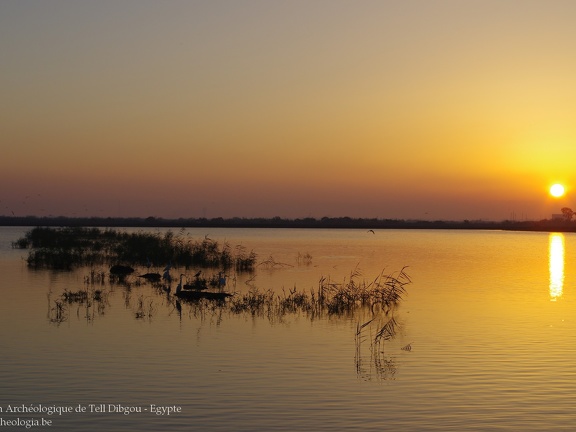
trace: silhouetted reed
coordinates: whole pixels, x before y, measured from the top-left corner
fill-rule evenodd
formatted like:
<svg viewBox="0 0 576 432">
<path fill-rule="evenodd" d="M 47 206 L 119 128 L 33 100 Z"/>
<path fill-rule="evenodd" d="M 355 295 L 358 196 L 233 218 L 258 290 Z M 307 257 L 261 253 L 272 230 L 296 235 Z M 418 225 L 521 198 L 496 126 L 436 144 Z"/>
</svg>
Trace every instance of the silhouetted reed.
<svg viewBox="0 0 576 432">
<path fill-rule="evenodd" d="M 355 336 L 355 361 L 358 377 L 367 380 L 377 379 L 382 380 L 393 379 L 397 371 L 396 361 L 393 356 L 385 352 L 384 344 L 395 337 L 400 325 L 393 313 L 407 291 L 405 288 L 411 281 L 404 268 L 396 274 L 386 274 L 382 271 L 374 280 L 367 282 L 361 279 L 361 273 L 357 267 L 350 273 L 350 277 L 340 283 L 335 283 L 328 277 L 321 277 L 317 288 L 306 291 L 300 291 L 294 288 L 278 293 L 270 289 L 263 291 L 252 285 L 247 293 L 238 294 L 224 302 L 218 303 L 207 301 L 194 302 L 190 306 L 192 315 L 203 318 L 218 316 L 219 321 L 224 311 L 237 315 L 245 314 L 254 317 L 263 317 L 272 322 L 283 322 L 288 315 L 302 315 L 311 320 L 324 317 L 344 317 L 355 319 L 369 315 L 369 319 L 357 322 Z M 409 344 L 400 349 L 407 352 L 413 347 Z M 181 316 L 181 305 L 177 305 L 178 312 Z"/>
<path fill-rule="evenodd" d="M 261 291 L 253 287 L 247 293 L 233 297 L 230 301 L 230 310 L 234 313 L 248 312 L 252 315 L 273 316 L 281 316 L 289 313 L 304 312 L 311 316 L 328 315 L 353 315 L 359 308 L 369 308 L 375 314 L 380 311 L 387 315 L 400 301 L 405 293 L 405 285 L 411 282 L 404 268 L 396 275 L 386 275 L 382 272 L 371 282 L 359 281 L 360 273 L 357 268 L 352 272 L 348 281 L 341 283 L 334 283 L 325 277 L 321 277 L 317 290 L 312 289 L 308 292 L 299 291 L 295 288 L 281 294 L 276 293 L 271 290 Z M 387 333 L 383 332 L 381 338 L 385 337 Z"/>
<path fill-rule="evenodd" d="M 54 307 L 50 307 L 50 302 L 49 300 L 48 318 L 50 322 L 58 325 L 68 320 L 68 312 L 65 304 L 60 300 L 54 300 Z"/>
<path fill-rule="evenodd" d="M 106 281 L 106 272 L 92 268 L 90 271 L 90 274 L 84 277 L 84 282 L 89 285 L 105 285 Z"/>
<path fill-rule="evenodd" d="M 308 266 L 312 264 L 312 255 L 308 254 L 310 253 L 301 254 L 299 251 L 297 255 L 296 261 L 298 265 L 304 265 Z"/>
<path fill-rule="evenodd" d="M 384 344 L 396 337 L 400 325 L 395 316 L 395 311 L 406 292 L 406 287 L 411 281 L 404 268 L 394 274 L 386 274 L 382 271 L 373 280 L 365 281 L 359 269 L 355 268 L 343 282 L 335 282 L 328 277 L 321 277 L 316 288 L 302 291 L 295 287 L 278 292 L 271 289 L 263 290 L 251 285 L 247 292 L 236 292 L 232 297 L 216 300 L 199 296 L 191 301 L 183 301 L 170 291 L 170 286 L 160 282 L 152 284 L 151 294 L 137 294 L 133 300 L 131 287 L 146 283 L 146 279 L 138 278 L 128 284 L 122 284 L 124 304 L 138 320 L 151 320 L 159 309 L 154 300 L 161 296 L 164 305 L 170 305 L 182 319 L 184 303 L 189 314 L 202 320 L 213 319 L 218 325 L 227 314 L 266 318 L 271 322 L 283 322 L 290 316 L 303 316 L 312 321 L 319 318 L 344 318 L 357 321 L 354 337 L 356 346 L 355 361 L 358 376 L 363 379 L 388 379 L 393 378 L 396 372 L 396 364 L 393 357 L 385 354 Z M 77 313 L 80 318 L 80 310 L 84 311 L 87 322 L 104 313 L 109 293 L 118 282 L 105 272 L 93 268 L 84 279 L 86 288 L 76 291 L 66 290 L 57 300 L 49 301 L 49 318 L 52 323 L 61 323 L 69 319 L 72 304 L 78 306 Z M 221 281 L 222 271 L 204 280 L 198 271 L 193 283 L 186 284 L 189 290 L 201 292 L 206 287 Z M 399 349 L 405 352 L 411 351 L 412 345 L 408 344 Z M 104 290 L 107 275 L 111 290 Z M 180 283 L 184 282 L 183 274 Z"/>
<path fill-rule="evenodd" d="M 153 315 L 155 310 L 154 303 L 152 299 L 147 297 L 145 298 L 142 294 L 138 299 L 138 305 L 137 309 L 135 313 L 135 319 L 142 319 L 146 318 L 151 319 Z"/>
<path fill-rule="evenodd" d="M 51 323 L 61 324 L 63 322 L 67 321 L 70 315 L 70 309 L 75 305 L 77 308 L 76 314 L 80 317 L 80 310 L 84 312 L 83 318 L 90 322 L 97 316 L 104 315 L 106 307 L 109 305 L 108 298 L 108 292 L 100 289 L 89 289 L 87 288 L 76 291 L 64 290 L 60 297 L 54 300 L 54 306 L 51 307 L 52 302 L 51 300 L 52 292 L 48 292 L 48 318 Z"/>
<path fill-rule="evenodd" d="M 276 269 L 289 267 L 293 267 L 293 265 L 286 263 L 279 262 L 274 259 L 273 256 L 268 256 L 270 257 L 266 260 L 265 260 L 258 264 L 258 266 L 263 268 L 266 269 Z"/>
<path fill-rule="evenodd" d="M 29 266 L 35 268 L 68 269 L 86 265 L 123 264 L 149 267 L 153 263 L 160 266 L 170 263 L 188 268 L 192 266 L 227 269 L 234 268 L 240 272 L 253 270 L 256 262 L 256 253 L 248 252 L 242 247 L 236 247 L 234 253 L 228 243 L 221 244 L 207 237 L 201 240 L 186 239 L 181 235 L 176 236 L 170 231 L 163 234 L 142 232 L 132 233 L 110 229 L 73 227 L 63 228 L 37 227 L 26 233 L 24 237 L 13 243 L 13 247 L 30 248 L 27 262 Z"/>
<path fill-rule="evenodd" d="M 88 306 L 92 306 L 92 302 L 98 302 L 107 301 L 107 297 L 108 293 L 102 290 L 98 289 L 83 290 L 73 291 L 65 290 L 61 296 L 64 301 L 70 304 L 72 303 L 87 304 Z"/>
<path fill-rule="evenodd" d="M 410 278 L 406 273 L 404 268 L 396 275 L 381 272 L 372 282 L 368 283 L 359 280 L 361 273 L 357 267 L 351 273 L 347 282 L 341 283 L 335 283 L 326 278 L 321 278 L 318 294 L 324 303 L 329 312 L 340 314 L 350 311 L 359 306 L 368 306 L 373 310 L 378 307 L 386 313 L 399 303 L 405 293 L 405 286 L 411 282 Z"/>
</svg>

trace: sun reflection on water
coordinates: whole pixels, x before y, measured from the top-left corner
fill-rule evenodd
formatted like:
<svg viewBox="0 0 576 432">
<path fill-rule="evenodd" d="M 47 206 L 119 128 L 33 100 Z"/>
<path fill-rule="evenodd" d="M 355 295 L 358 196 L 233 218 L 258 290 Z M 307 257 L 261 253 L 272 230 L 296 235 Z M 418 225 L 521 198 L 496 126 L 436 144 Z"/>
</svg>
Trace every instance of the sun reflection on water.
<svg viewBox="0 0 576 432">
<path fill-rule="evenodd" d="M 564 235 L 561 233 L 551 233 L 549 237 L 549 266 L 550 280 L 549 287 L 551 300 L 554 301 L 562 296 L 564 280 L 564 260 L 565 252 Z"/>
</svg>

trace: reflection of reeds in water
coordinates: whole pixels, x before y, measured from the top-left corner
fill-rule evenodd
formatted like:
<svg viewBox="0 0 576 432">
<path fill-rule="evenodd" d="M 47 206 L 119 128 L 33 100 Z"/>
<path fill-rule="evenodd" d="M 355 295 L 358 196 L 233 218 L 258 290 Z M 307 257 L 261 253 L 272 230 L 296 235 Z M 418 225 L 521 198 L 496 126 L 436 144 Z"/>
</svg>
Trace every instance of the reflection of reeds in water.
<svg viewBox="0 0 576 432">
<path fill-rule="evenodd" d="M 259 267 L 266 269 L 279 269 L 289 267 L 293 267 L 293 265 L 287 263 L 283 263 L 275 260 L 273 256 L 269 256 L 269 258 L 259 263 L 258 266 Z"/>
<path fill-rule="evenodd" d="M 369 306 L 373 314 L 372 318 L 362 324 L 358 323 L 356 328 L 355 339 L 356 352 L 355 357 L 356 370 L 359 377 L 370 380 L 374 375 L 380 379 L 394 379 L 397 369 L 394 359 L 385 353 L 384 342 L 392 340 L 396 335 L 400 324 L 393 315 L 394 308 L 398 305 L 405 293 L 405 285 L 411 282 L 404 268 L 395 276 L 382 273 L 371 283 L 366 286 L 359 287 L 352 283 L 353 276 L 348 284 L 352 286 L 352 291 L 357 298 L 358 302 Z M 362 347 L 367 342 L 369 343 L 368 347 L 369 353 L 367 362 Z M 411 345 L 409 344 L 400 349 L 406 351 L 411 351 Z M 354 277 L 357 273 L 357 269 L 352 273 Z"/>
<path fill-rule="evenodd" d="M 384 341 L 390 340 L 395 336 L 398 324 L 393 316 L 379 329 L 374 338 L 375 344 L 380 344 Z"/>
<path fill-rule="evenodd" d="M 363 379 L 370 380 L 375 376 L 379 379 L 393 379 L 396 373 L 397 369 L 395 361 L 392 356 L 387 356 L 384 349 L 384 342 L 393 339 L 395 336 L 399 325 L 395 318 L 391 317 L 382 325 L 376 317 L 362 324 L 358 323 L 355 336 L 356 351 L 355 360 L 357 375 Z M 369 343 L 369 349 L 368 359 L 364 354 L 362 348 L 363 344 L 368 341 Z M 377 323 L 374 336 L 372 335 L 373 323 Z"/>
<path fill-rule="evenodd" d="M 138 303 L 137 309 L 134 316 L 138 319 L 142 319 L 146 318 L 151 319 L 153 316 L 155 308 L 153 299 L 149 298 L 145 298 L 142 294 L 138 299 L 137 303 Z"/>
<path fill-rule="evenodd" d="M 303 291 L 293 288 L 279 292 L 259 289 L 253 284 L 246 293 L 237 293 L 232 297 L 218 301 L 202 298 L 185 303 L 187 310 L 183 310 L 184 303 L 174 296 L 163 283 L 152 283 L 153 291 L 163 298 L 164 305 L 172 308 L 181 319 L 184 312 L 203 321 L 210 319 L 218 325 L 227 314 L 266 318 L 271 322 L 282 322 L 290 315 L 304 316 L 311 320 L 328 317 L 344 317 L 355 320 L 369 315 L 369 319 L 364 319 L 356 324 L 355 341 L 356 350 L 355 360 L 358 377 L 371 380 L 374 372 L 379 379 L 392 379 L 397 371 L 394 359 L 385 353 L 384 344 L 394 338 L 400 326 L 393 312 L 406 293 L 405 286 L 411 282 L 404 268 L 396 274 L 386 274 L 382 272 L 375 278 L 368 282 L 361 280 L 361 272 L 356 268 L 351 272 L 349 277 L 340 283 L 333 282 L 329 277 L 321 277 L 316 289 Z M 146 282 L 139 279 L 130 283 L 118 281 L 97 270 L 91 270 L 90 275 L 85 277 L 86 290 L 66 291 L 52 303 L 49 296 L 49 316 L 51 322 L 60 323 L 69 319 L 71 305 L 78 305 L 77 315 L 83 305 L 87 321 L 93 320 L 95 316 L 104 314 L 110 291 L 103 286 L 108 282 L 112 291 L 115 286 L 122 287 L 125 307 L 133 312 L 135 319 L 151 319 L 159 309 L 154 300 L 157 296 L 136 295 L 133 302 L 134 288 Z M 408 344 L 400 349 L 410 351 L 412 347 Z M 217 278 L 213 277 L 203 282 L 208 284 Z"/>
</svg>

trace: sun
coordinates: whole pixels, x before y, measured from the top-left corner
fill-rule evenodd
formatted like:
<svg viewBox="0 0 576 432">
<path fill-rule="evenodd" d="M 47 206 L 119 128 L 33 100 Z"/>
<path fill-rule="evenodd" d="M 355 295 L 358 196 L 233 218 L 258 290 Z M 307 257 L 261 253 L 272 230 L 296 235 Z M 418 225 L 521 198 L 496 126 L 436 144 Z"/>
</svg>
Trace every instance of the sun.
<svg viewBox="0 0 576 432">
<path fill-rule="evenodd" d="M 550 187 L 550 194 L 554 197 L 558 198 L 564 195 L 565 191 L 565 189 L 563 185 L 559 184 L 555 184 Z"/>
</svg>

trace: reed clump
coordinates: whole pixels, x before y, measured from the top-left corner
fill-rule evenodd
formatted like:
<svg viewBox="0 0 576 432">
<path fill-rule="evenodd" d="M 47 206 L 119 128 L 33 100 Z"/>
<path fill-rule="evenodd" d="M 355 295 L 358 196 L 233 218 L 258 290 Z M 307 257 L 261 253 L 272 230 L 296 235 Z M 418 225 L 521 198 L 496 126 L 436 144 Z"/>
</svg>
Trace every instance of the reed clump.
<svg viewBox="0 0 576 432">
<path fill-rule="evenodd" d="M 108 297 L 110 291 L 92 288 L 88 288 L 75 291 L 66 289 L 60 296 L 53 300 L 51 290 L 48 294 L 48 318 L 51 323 L 60 324 L 68 320 L 71 314 L 71 309 L 75 307 L 77 316 L 81 317 L 79 312 L 83 311 L 83 317 L 88 321 L 93 321 L 97 316 L 101 316 L 105 314 L 106 308 L 110 305 Z M 54 304 L 52 307 L 52 301 Z"/>
<path fill-rule="evenodd" d="M 170 263 L 175 266 L 182 266 L 187 268 L 192 266 L 227 269 L 234 268 L 238 271 L 252 271 L 256 263 L 256 254 L 237 246 L 234 252 L 228 243 L 221 244 L 207 237 L 201 240 L 193 240 L 169 231 L 163 234 L 142 232 L 130 233 L 113 229 L 75 227 L 55 228 L 47 227 L 37 227 L 26 233 L 24 237 L 12 243 L 14 248 L 31 249 L 26 262 L 31 267 L 69 270 L 77 267 L 110 264 L 119 262 L 137 266 L 149 266 L 154 263 L 159 266 Z"/>
<path fill-rule="evenodd" d="M 294 288 L 277 293 L 270 289 L 264 291 L 252 286 L 249 291 L 243 294 L 237 294 L 228 300 L 217 304 L 209 301 L 192 303 L 194 315 L 203 317 L 210 316 L 222 320 L 222 313 L 226 311 L 238 315 L 245 314 L 255 317 L 264 317 L 273 322 L 280 322 L 290 315 L 302 315 L 311 320 L 326 317 L 347 317 L 351 319 L 357 319 L 368 314 L 370 318 L 358 322 L 354 336 L 356 349 L 355 356 L 356 371 L 359 378 L 369 380 L 376 378 L 382 380 L 393 379 L 397 371 L 395 357 L 385 353 L 385 345 L 395 337 L 401 325 L 395 317 L 396 308 L 406 293 L 406 286 L 412 282 L 405 268 L 394 274 L 386 274 L 382 271 L 376 278 L 367 282 L 361 278 L 361 273 L 357 267 L 350 273 L 350 277 L 342 283 L 336 283 L 327 277 L 321 277 L 317 288 L 306 292 Z M 413 349 L 409 343 L 400 349 L 407 352 Z M 177 303 L 177 309 L 181 315 L 181 306 Z"/>
<path fill-rule="evenodd" d="M 312 255 L 309 253 L 301 254 L 299 251 L 297 255 L 296 261 L 298 265 L 303 265 L 308 266 L 312 264 Z"/>
<path fill-rule="evenodd" d="M 342 283 L 332 283 L 329 278 L 322 277 L 316 290 L 312 289 L 308 292 L 304 291 L 299 291 L 295 288 L 277 294 L 271 290 L 263 291 L 252 287 L 246 294 L 234 296 L 230 301 L 230 311 L 234 313 L 242 313 L 247 312 L 253 315 L 278 317 L 290 313 L 303 312 L 311 316 L 328 315 L 351 315 L 360 308 L 371 308 L 372 312 L 381 311 L 387 314 L 401 301 L 406 291 L 404 287 L 412 281 L 403 268 L 397 275 L 387 275 L 382 272 L 371 282 L 360 281 L 361 272 L 356 268 L 351 274 L 350 278 Z"/>
<path fill-rule="evenodd" d="M 235 314 L 248 313 L 254 316 L 260 316 L 265 315 L 272 310 L 277 298 L 276 294 L 271 290 L 262 291 L 257 288 L 252 288 L 250 291 L 242 295 L 236 295 L 230 302 L 230 311 Z"/>
<path fill-rule="evenodd" d="M 142 294 L 138 299 L 137 303 L 138 303 L 137 309 L 135 313 L 135 319 L 142 319 L 146 318 L 150 319 L 154 316 L 155 308 L 153 300 L 147 297 L 145 298 Z"/>
<path fill-rule="evenodd" d="M 84 290 L 80 290 L 76 291 L 65 290 L 61 296 L 64 301 L 70 304 L 75 303 L 83 304 L 87 302 L 90 306 L 92 301 L 99 302 L 107 300 L 107 292 L 99 289 L 93 289 L 89 290 L 88 289 Z"/>
<path fill-rule="evenodd" d="M 411 282 L 409 277 L 406 272 L 404 266 L 398 274 L 386 274 L 382 271 L 374 280 L 368 283 L 364 280 L 360 281 L 361 272 L 357 268 L 352 271 L 348 281 L 340 284 L 331 282 L 329 279 L 323 278 L 320 281 L 318 293 L 319 299 L 331 314 L 340 314 L 352 311 L 359 306 L 368 306 L 374 311 L 375 308 L 379 308 L 387 313 L 400 302 L 405 294 L 405 286 Z"/>
</svg>

